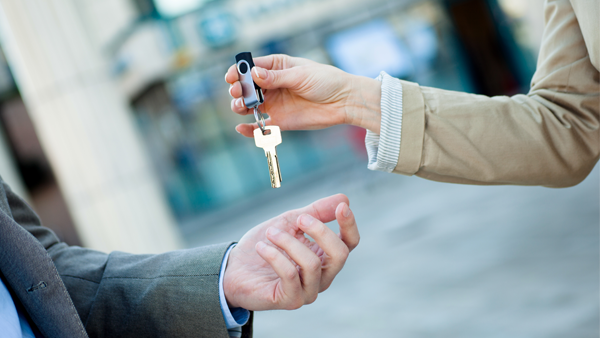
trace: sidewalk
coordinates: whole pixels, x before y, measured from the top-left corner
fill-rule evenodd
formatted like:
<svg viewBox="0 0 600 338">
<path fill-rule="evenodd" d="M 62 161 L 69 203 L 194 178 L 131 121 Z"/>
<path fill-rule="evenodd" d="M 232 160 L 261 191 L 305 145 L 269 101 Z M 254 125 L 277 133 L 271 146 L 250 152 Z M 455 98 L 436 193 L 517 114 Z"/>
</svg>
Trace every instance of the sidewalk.
<svg viewBox="0 0 600 338">
<path fill-rule="evenodd" d="M 489 338 L 502 337 L 521 338 L 584 337 L 597 338 L 599 334 L 599 264 L 600 184 L 598 168 L 581 184 L 574 188 L 554 189 L 535 187 L 481 187 L 436 183 L 422 179 L 372 172 L 361 165 L 289 192 L 283 188 L 275 192 L 277 198 L 244 211 L 241 215 L 228 218 L 220 217 L 211 226 L 197 227 L 197 232 L 189 235 L 191 246 L 237 239 L 252 226 L 286 210 L 303 206 L 321 197 L 340 192 L 347 194 L 359 223 L 361 242 L 331 287 L 313 304 L 294 311 L 259 312 L 255 316 L 255 336 L 260 338 L 331 337 L 432 337 Z"/>
</svg>

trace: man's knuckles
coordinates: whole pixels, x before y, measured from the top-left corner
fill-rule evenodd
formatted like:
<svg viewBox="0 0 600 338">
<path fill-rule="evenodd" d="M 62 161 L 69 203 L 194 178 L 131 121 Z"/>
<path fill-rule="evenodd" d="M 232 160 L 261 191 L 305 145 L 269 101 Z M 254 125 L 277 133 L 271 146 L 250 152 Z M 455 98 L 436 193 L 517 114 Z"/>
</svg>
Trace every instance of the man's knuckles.
<svg viewBox="0 0 600 338">
<path fill-rule="evenodd" d="M 308 294 L 305 299 L 305 305 L 307 305 L 311 304 L 315 302 L 318 296 L 318 292 L 313 292 L 315 293 Z"/>
<path fill-rule="evenodd" d="M 330 254 L 329 254 L 332 258 L 334 262 L 339 263 L 340 261 L 343 265 L 349 256 L 350 251 L 349 249 L 346 245 L 342 245 L 334 251 Z"/>
<path fill-rule="evenodd" d="M 286 269 L 282 274 L 284 275 L 281 277 L 289 281 L 293 281 L 299 278 L 298 272 L 297 270 L 293 268 L 288 268 L 290 269 Z M 294 290 L 291 291 L 297 291 L 298 287 L 299 286 L 294 286 Z"/>
<path fill-rule="evenodd" d="M 322 263 L 321 264 L 321 260 L 315 255 L 314 255 L 305 263 L 305 267 L 304 268 L 309 270 L 311 273 L 320 272 Z"/>
</svg>

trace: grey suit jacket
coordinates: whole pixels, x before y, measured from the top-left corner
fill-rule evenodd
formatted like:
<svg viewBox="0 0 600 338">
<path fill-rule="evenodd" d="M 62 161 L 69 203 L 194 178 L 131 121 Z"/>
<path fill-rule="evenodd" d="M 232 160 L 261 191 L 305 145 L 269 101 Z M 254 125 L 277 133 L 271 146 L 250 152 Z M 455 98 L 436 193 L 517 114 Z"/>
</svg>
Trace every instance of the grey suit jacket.
<svg viewBox="0 0 600 338">
<path fill-rule="evenodd" d="M 224 254 L 231 243 L 215 245 L 154 255 L 135 255 L 119 252 L 108 254 L 78 247 L 71 247 L 59 241 L 53 232 L 41 226 L 39 218 L 25 202 L 12 192 L 0 177 L 0 271 L 16 302 L 20 303 L 45 338 L 111 337 L 188 337 L 229 338 L 220 307 L 218 284 L 220 267 Z M 244 328 L 244 337 L 251 337 L 251 320 Z"/>
</svg>

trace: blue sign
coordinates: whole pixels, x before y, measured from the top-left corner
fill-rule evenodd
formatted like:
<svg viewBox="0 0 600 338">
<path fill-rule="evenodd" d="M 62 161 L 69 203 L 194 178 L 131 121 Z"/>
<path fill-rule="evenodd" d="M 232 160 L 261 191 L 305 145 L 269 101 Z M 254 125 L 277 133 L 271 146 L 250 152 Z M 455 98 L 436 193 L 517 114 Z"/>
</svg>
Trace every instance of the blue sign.
<svg viewBox="0 0 600 338">
<path fill-rule="evenodd" d="M 214 48 L 222 47 L 233 43 L 236 39 L 235 19 L 232 14 L 222 9 L 214 9 L 206 12 L 202 17 L 199 23 L 199 28 L 200 34 L 208 45 Z"/>
</svg>

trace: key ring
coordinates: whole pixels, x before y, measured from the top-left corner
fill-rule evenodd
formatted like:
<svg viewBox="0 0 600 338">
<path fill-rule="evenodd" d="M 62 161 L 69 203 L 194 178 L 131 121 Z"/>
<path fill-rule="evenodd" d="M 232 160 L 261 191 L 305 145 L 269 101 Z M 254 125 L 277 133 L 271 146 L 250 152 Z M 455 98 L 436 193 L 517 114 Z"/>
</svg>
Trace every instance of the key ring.
<svg viewBox="0 0 600 338">
<path fill-rule="evenodd" d="M 266 129 L 266 125 L 265 120 L 263 115 L 260 111 L 257 105 L 255 108 L 254 106 L 254 116 L 257 123 L 263 134 L 265 133 Z"/>
</svg>

